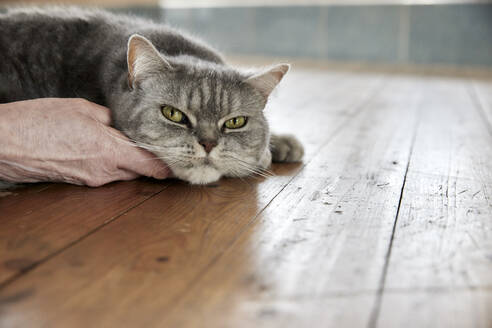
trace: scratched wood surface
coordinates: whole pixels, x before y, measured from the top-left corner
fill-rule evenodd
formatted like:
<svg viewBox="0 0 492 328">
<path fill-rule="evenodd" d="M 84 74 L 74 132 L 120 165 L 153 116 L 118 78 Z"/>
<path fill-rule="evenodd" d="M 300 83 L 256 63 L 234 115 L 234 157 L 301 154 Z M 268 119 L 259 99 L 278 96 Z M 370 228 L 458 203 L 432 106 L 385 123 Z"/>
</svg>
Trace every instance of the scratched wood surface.
<svg viewBox="0 0 492 328">
<path fill-rule="evenodd" d="M 488 128 L 491 134 L 492 132 L 492 81 L 488 80 L 483 81 L 478 81 L 472 77 L 468 87 L 470 93 L 475 106 L 478 110 L 483 120 L 488 121 Z"/>
<path fill-rule="evenodd" d="M 490 103 L 481 103 L 482 99 L 490 98 L 491 93 L 484 93 L 487 82 L 474 82 L 477 94 L 473 94 L 467 81 L 432 78 L 426 80 L 426 94 L 422 103 L 421 116 L 409 164 L 409 168 L 400 206 L 400 214 L 396 222 L 380 308 L 380 325 L 386 327 L 400 326 L 405 320 L 422 327 L 440 326 L 445 327 L 488 327 L 492 326 L 492 155 L 492 132 L 490 122 L 483 118 L 483 110 L 491 110 Z"/>
<path fill-rule="evenodd" d="M 484 78 L 382 73 L 361 69 L 325 70 L 313 67 L 293 69 L 266 109 L 274 131 L 296 133 L 307 148 L 303 164 L 273 165 L 274 176 L 266 178 L 253 177 L 243 180 L 225 179 L 209 186 L 190 186 L 174 179 L 160 182 L 147 179 L 117 183 L 97 189 L 55 184 L 34 185 L 0 198 L 0 327 L 396 327 L 492 327 L 492 82 Z"/>
</svg>

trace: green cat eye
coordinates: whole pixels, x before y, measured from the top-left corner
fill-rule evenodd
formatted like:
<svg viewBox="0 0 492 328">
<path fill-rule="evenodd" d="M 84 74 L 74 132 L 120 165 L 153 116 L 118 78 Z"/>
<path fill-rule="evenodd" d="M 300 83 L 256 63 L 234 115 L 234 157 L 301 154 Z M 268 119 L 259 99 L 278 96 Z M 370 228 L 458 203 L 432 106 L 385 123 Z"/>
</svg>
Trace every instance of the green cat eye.
<svg viewBox="0 0 492 328">
<path fill-rule="evenodd" d="M 244 116 L 240 116 L 227 120 L 224 124 L 224 126 L 229 129 L 237 129 L 242 127 L 246 124 L 247 120 L 248 119 Z"/>
<path fill-rule="evenodd" d="M 173 107 L 168 105 L 164 105 L 161 110 L 163 115 L 168 119 L 173 122 L 177 123 L 181 123 L 183 124 L 187 122 L 187 118 L 185 114 L 179 110 Z"/>
</svg>

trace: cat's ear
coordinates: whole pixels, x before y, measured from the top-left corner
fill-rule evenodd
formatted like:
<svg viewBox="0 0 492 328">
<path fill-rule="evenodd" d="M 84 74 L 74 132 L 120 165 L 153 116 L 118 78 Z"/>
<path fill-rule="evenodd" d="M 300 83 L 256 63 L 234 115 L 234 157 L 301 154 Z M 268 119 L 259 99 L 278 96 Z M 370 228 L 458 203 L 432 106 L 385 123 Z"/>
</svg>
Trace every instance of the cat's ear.
<svg viewBox="0 0 492 328">
<path fill-rule="evenodd" d="M 171 65 L 167 62 L 149 40 L 144 37 L 137 34 L 134 34 L 129 38 L 127 54 L 128 70 L 128 81 L 130 88 L 133 88 L 136 82 L 157 71 L 164 69 L 171 69 Z"/>
<path fill-rule="evenodd" d="M 254 75 L 248 78 L 245 82 L 249 84 L 258 90 L 266 97 L 268 97 L 290 68 L 290 64 L 279 64 L 275 66 Z"/>
</svg>

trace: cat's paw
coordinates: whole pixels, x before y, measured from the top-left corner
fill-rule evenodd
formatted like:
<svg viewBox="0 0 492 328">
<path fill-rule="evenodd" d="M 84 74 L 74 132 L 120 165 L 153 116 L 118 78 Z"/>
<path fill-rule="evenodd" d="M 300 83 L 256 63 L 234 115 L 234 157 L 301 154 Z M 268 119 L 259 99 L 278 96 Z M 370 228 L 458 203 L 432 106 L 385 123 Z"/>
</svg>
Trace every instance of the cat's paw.
<svg viewBox="0 0 492 328">
<path fill-rule="evenodd" d="M 297 138 L 291 135 L 272 135 L 270 142 L 270 147 L 272 155 L 272 162 L 300 162 L 304 154 L 304 150 L 302 145 Z"/>
</svg>

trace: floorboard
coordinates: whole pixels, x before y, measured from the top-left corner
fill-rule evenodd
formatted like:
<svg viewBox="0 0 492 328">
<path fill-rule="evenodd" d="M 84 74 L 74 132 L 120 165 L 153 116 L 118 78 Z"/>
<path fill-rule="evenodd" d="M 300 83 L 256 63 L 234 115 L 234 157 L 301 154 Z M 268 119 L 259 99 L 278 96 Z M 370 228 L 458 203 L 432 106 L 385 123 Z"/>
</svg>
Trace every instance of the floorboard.
<svg viewBox="0 0 492 328">
<path fill-rule="evenodd" d="M 11 195 L 0 198 L 0 287 L 21 274 L 31 269 L 49 257 L 114 219 L 129 209 L 144 201 L 165 188 L 166 184 L 141 181 L 134 181 L 127 183 L 115 183 L 99 188 L 90 188 L 59 184 L 34 186 L 12 191 Z"/>
<path fill-rule="evenodd" d="M 492 136 L 488 131 L 489 123 L 482 119 L 481 110 L 468 91 L 466 81 L 434 78 L 426 80 L 426 93 L 422 107 L 422 119 L 417 132 L 416 140 L 409 165 L 409 172 L 402 198 L 401 208 L 395 231 L 384 289 L 450 289 L 445 293 L 423 292 L 397 296 L 384 294 L 381 312 L 383 318 L 391 323 L 382 326 L 391 326 L 404 318 L 394 315 L 395 311 L 409 311 L 424 303 L 429 314 L 422 313 L 422 326 L 431 326 L 435 323 L 440 326 L 467 327 L 486 327 L 492 323 L 487 313 L 479 309 L 492 308 L 490 293 L 484 290 L 492 286 L 492 260 L 490 256 L 492 248 Z M 432 308 L 441 314 L 466 304 L 461 311 L 471 311 L 470 303 L 463 300 L 445 300 L 457 294 L 477 302 L 477 310 L 462 316 L 456 321 L 452 320 L 458 312 L 445 319 L 428 317 Z M 473 288 L 477 292 L 467 291 L 454 293 L 456 288 Z"/>
<path fill-rule="evenodd" d="M 474 103 L 474 104 L 479 111 L 484 120 L 488 122 L 488 128 L 491 135 L 492 133 L 492 81 L 488 80 L 480 79 L 474 79 L 472 76 L 471 81 L 468 85 L 470 94 Z"/>
<path fill-rule="evenodd" d="M 98 189 L 56 184 L 31 186 L 0 197 L 0 327 L 390 327 L 492 327 L 492 242 L 492 98 L 491 79 L 468 77 L 380 73 L 372 69 L 328 70 L 313 66 L 292 70 L 265 111 L 274 132 L 296 134 L 307 148 L 303 164 L 273 165 L 271 177 L 252 177 L 245 179 L 224 179 L 208 186 L 191 186 L 177 180 L 155 181 L 146 179 L 112 184 Z"/>
<path fill-rule="evenodd" d="M 385 328 L 400 327 L 438 327 L 463 328 L 467 327 L 486 328 L 491 327 L 492 319 L 492 291 L 480 289 L 476 290 L 462 289 L 451 289 L 447 290 L 432 289 L 425 291 L 414 290 L 402 293 L 396 292 L 386 294 L 384 300 L 383 309 L 393 309 L 390 311 L 383 311 L 380 320 L 379 327 Z"/>
</svg>

